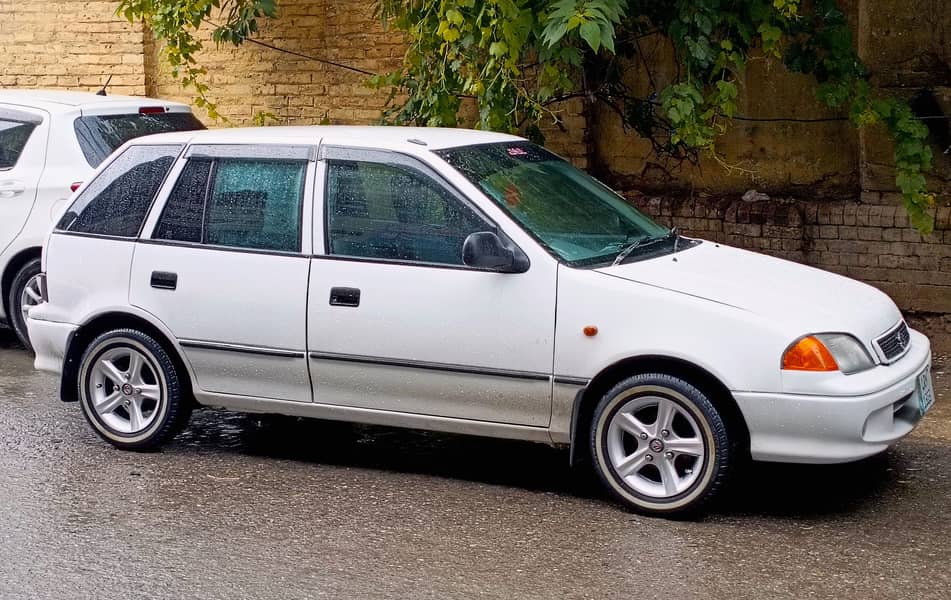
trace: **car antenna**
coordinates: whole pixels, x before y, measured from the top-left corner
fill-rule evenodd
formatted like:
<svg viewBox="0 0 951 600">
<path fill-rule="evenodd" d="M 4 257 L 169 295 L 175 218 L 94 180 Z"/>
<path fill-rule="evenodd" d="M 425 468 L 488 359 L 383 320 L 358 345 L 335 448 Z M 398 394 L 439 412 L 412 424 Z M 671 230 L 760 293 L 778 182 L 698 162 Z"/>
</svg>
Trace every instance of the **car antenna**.
<svg viewBox="0 0 951 600">
<path fill-rule="evenodd" d="M 96 92 L 97 97 L 98 96 L 107 96 L 106 89 L 109 84 L 110 83 L 113 76 L 114 75 L 110 74 L 107 79 L 107 80 L 100 90 Z"/>
<path fill-rule="evenodd" d="M 672 227 L 671 233 L 675 236 L 674 241 L 673 250 L 672 255 L 673 253 L 673 262 L 677 262 L 678 260 L 676 256 L 679 241 L 680 237 L 678 227 Z"/>
</svg>

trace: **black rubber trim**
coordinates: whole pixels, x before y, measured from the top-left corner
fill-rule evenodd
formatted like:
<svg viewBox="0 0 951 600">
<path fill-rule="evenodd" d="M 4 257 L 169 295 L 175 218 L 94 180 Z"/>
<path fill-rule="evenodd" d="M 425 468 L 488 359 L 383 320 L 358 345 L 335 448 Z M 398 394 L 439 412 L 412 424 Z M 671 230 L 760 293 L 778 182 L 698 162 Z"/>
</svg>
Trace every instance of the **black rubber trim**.
<svg viewBox="0 0 951 600">
<path fill-rule="evenodd" d="M 569 453 L 569 466 L 574 466 L 580 463 L 579 451 L 579 445 L 577 444 L 578 430 L 578 423 L 581 407 L 583 403 L 584 396 L 588 389 L 587 384 L 580 388 L 576 394 L 573 402 L 571 419 L 570 424 Z M 580 446 L 582 450 L 585 445 Z"/>
<path fill-rule="evenodd" d="M 554 376 L 554 383 L 571 385 L 582 386 L 587 386 L 590 380 L 585 378 L 572 377 L 568 376 Z"/>
<path fill-rule="evenodd" d="M 311 256 L 302 254 L 298 251 L 283 251 L 260 249 L 213 245 L 196 242 L 189 242 L 169 240 L 145 238 L 140 238 L 136 243 L 143 244 L 199 249 L 209 251 L 214 251 L 238 253 L 253 254 L 297 258 L 312 258 Z"/>
<path fill-rule="evenodd" d="M 79 362 L 78 358 L 71 355 L 72 347 L 78 328 L 70 332 L 68 335 L 65 347 L 62 372 L 60 380 L 60 400 L 63 402 L 78 402 L 78 387 L 76 381 L 78 374 L 78 366 Z"/>
<path fill-rule="evenodd" d="M 180 346 L 185 347 L 249 354 L 289 358 L 306 358 L 306 352 L 283 349 L 266 347 L 236 345 L 230 344 L 197 340 L 179 340 Z"/>
<path fill-rule="evenodd" d="M 550 376 L 543 373 L 498 369 L 451 364 L 377 357 L 321 352 L 309 352 L 310 358 L 316 360 L 325 360 L 400 367 L 491 376 L 540 381 L 550 381 Z"/>
<path fill-rule="evenodd" d="M 409 266 L 423 268 L 443 269 L 495 274 L 500 275 L 510 274 L 494 270 L 461 265 L 393 259 L 362 257 L 342 255 L 328 255 L 324 254 L 318 255 L 310 255 L 309 258 L 317 260 L 331 260 L 375 264 L 401 266 Z M 515 275 L 520 273 L 511 273 Z"/>
<path fill-rule="evenodd" d="M 52 232 L 52 235 L 58 235 L 99 239 L 129 242 L 134 242 L 138 239 L 134 236 L 120 236 L 103 234 L 79 232 L 57 229 Z"/>
</svg>

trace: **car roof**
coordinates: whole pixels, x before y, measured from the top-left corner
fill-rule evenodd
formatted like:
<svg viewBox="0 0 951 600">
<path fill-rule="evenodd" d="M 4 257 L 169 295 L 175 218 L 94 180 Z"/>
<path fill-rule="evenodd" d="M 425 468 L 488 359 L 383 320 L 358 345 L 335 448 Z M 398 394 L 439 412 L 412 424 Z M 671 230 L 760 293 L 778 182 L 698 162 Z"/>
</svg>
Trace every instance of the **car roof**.
<svg viewBox="0 0 951 600">
<path fill-rule="evenodd" d="M 141 97 L 114 95 L 101 96 L 91 92 L 38 89 L 1 89 L 0 94 L 0 103 L 7 103 L 44 109 L 50 112 L 58 112 L 76 108 L 117 109 L 134 108 L 157 103 L 163 106 L 187 107 L 187 104 L 160 99 Z"/>
<path fill-rule="evenodd" d="M 409 147 L 419 149 L 424 147 L 431 150 L 471 145 L 525 140 L 514 135 L 478 130 L 430 127 L 357 126 L 320 125 L 316 126 L 276 126 L 216 129 L 158 134 L 134 139 L 131 144 L 178 143 L 207 144 L 253 144 L 257 143 L 314 144 L 319 140 L 328 144 L 340 144 L 370 148 L 376 147 L 387 148 Z"/>
</svg>

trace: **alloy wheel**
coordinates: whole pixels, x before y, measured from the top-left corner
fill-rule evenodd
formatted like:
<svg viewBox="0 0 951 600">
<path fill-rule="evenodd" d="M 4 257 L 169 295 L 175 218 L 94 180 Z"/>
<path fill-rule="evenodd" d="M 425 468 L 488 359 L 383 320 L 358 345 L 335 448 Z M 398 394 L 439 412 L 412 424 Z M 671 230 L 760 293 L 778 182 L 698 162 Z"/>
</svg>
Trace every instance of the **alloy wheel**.
<svg viewBox="0 0 951 600">
<path fill-rule="evenodd" d="M 606 441 L 606 449 L 611 466 L 624 483 L 639 494 L 655 499 L 665 499 L 681 494 L 690 488 L 701 474 L 706 452 L 701 429 L 694 416 L 674 401 L 660 396 L 647 395 L 634 398 L 622 405 L 610 419 Z"/>
<path fill-rule="evenodd" d="M 38 274 L 31 277 L 24 286 L 20 294 L 20 308 L 24 324 L 25 323 L 30 309 L 42 302 L 42 298 L 40 286 L 40 275 Z"/>
<path fill-rule="evenodd" d="M 110 428 L 122 434 L 133 435 L 143 431 L 152 425 L 160 411 L 161 404 L 165 399 L 165 393 L 160 384 L 156 369 L 146 355 L 133 348 L 122 346 L 109 349 L 96 359 L 88 379 L 88 395 L 97 416 Z"/>
</svg>

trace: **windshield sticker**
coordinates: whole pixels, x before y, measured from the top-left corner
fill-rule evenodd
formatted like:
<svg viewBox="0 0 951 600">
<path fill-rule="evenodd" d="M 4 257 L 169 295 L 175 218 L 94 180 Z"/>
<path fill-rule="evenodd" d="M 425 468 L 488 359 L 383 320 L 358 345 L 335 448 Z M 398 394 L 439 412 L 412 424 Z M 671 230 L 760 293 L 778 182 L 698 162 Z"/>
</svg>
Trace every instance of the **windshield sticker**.
<svg viewBox="0 0 951 600">
<path fill-rule="evenodd" d="M 507 147 L 507 153 L 511 156 L 527 156 L 529 152 L 524 149 L 519 147 Z"/>
</svg>

